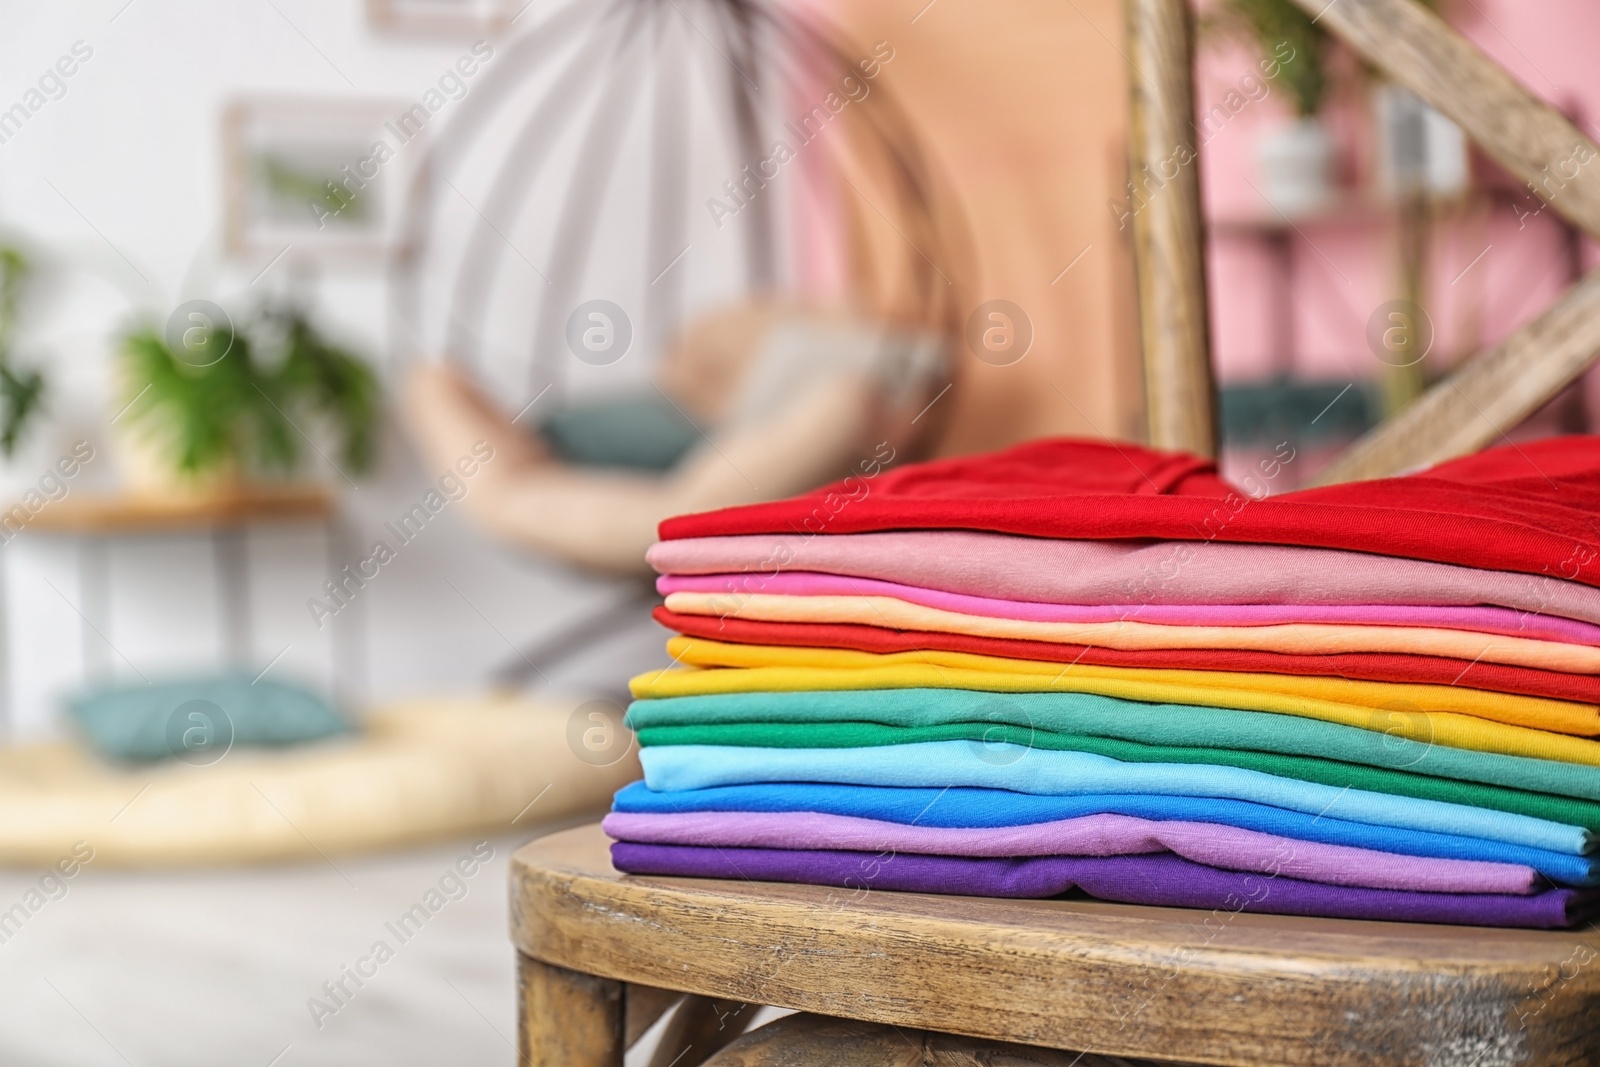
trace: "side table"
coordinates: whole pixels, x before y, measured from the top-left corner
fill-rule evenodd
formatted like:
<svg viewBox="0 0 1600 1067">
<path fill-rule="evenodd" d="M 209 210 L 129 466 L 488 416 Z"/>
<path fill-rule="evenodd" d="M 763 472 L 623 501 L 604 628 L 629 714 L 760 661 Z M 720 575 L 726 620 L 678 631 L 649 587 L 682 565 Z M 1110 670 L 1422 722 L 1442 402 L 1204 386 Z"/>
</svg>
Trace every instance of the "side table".
<svg viewBox="0 0 1600 1067">
<path fill-rule="evenodd" d="M 110 543 L 123 538 L 188 536 L 210 533 L 225 657 L 233 664 L 250 663 L 254 653 L 251 625 L 248 534 L 253 527 L 270 524 L 312 523 L 325 530 L 329 574 L 336 574 L 339 560 L 353 557 L 352 547 L 333 494 L 323 486 L 304 484 L 259 484 L 195 494 L 133 492 L 75 493 L 42 508 L 16 536 L 66 536 L 76 540 L 82 604 L 73 606 L 80 618 L 80 638 L 85 676 L 104 676 L 111 666 Z M 351 694 L 364 678 L 364 607 L 356 600 L 348 613 L 355 618 L 337 620 L 333 628 L 335 688 L 342 694 Z M 9 734 L 13 726 L 11 702 L 11 636 L 7 625 L 6 554 L 0 550 L 0 719 Z"/>
</svg>

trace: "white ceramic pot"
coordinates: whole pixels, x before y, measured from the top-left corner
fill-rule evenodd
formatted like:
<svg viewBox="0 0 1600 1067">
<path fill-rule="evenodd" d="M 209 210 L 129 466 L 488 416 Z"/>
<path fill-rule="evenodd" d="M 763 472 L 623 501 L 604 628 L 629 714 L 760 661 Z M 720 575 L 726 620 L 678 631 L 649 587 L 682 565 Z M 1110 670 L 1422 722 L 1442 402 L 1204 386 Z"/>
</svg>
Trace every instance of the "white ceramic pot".
<svg viewBox="0 0 1600 1067">
<path fill-rule="evenodd" d="M 1333 200 L 1335 145 L 1326 127 L 1317 117 L 1306 117 L 1286 126 L 1273 129 L 1262 136 L 1257 147 L 1263 194 L 1277 210 L 1290 217 L 1312 213 L 1328 205 Z"/>
</svg>

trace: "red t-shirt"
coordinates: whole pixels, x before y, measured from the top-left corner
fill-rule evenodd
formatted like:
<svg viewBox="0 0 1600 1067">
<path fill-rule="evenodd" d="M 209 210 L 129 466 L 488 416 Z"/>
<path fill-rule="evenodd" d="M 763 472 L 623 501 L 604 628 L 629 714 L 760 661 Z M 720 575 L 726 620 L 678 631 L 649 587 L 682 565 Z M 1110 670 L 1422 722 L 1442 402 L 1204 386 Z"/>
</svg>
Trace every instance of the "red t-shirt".
<svg viewBox="0 0 1600 1067">
<path fill-rule="evenodd" d="M 942 460 L 854 476 L 799 497 L 667 519 L 659 528 L 662 539 L 773 533 L 805 536 L 911 529 L 965 529 L 1054 538 L 1214 540 L 1337 548 L 1497 570 L 1544 574 L 1600 586 L 1600 436 L 1564 436 L 1499 447 L 1400 477 L 1295 491 L 1257 499 L 1220 478 L 1212 462 L 1187 454 L 1152 451 L 1137 445 L 1064 438 L 1038 440 L 999 453 Z"/>
</svg>

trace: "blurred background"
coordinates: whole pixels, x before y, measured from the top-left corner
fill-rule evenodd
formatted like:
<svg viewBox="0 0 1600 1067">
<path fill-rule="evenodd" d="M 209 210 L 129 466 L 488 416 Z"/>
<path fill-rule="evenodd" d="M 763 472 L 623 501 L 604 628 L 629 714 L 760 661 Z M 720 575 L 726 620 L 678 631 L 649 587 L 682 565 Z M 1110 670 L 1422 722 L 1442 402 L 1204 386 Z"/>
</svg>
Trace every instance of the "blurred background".
<svg viewBox="0 0 1600 1067">
<path fill-rule="evenodd" d="M 667 665 L 642 554 L 666 515 L 789 495 L 876 463 L 986 451 L 1047 434 L 1138 439 L 1142 409 L 1128 224 L 1161 178 L 1127 173 L 1125 62 L 1118 0 L 616 0 L 213 0 L 0 1 L 0 789 L 0 1063 L 511 1063 L 514 1034 L 503 882 L 508 853 L 543 828 L 591 817 L 635 771 L 622 713 L 629 676 Z M 1253 493 L 1287 491 L 1465 357 L 1521 326 L 1595 262 L 1596 249 L 1550 210 L 1564 175 L 1530 188 L 1489 163 L 1445 118 L 1355 61 L 1286 0 L 1202 2 L 1194 139 L 1208 220 L 1213 349 L 1222 391 L 1224 471 L 1258 478 L 1263 457 L 1297 457 Z M 1600 9 L 1579 0 L 1442 0 L 1428 6 L 1592 136 L 1600 113 Z M 1592 372 L 1511 436 L 1590 431 L 1600 404 Z"/>
</svg>

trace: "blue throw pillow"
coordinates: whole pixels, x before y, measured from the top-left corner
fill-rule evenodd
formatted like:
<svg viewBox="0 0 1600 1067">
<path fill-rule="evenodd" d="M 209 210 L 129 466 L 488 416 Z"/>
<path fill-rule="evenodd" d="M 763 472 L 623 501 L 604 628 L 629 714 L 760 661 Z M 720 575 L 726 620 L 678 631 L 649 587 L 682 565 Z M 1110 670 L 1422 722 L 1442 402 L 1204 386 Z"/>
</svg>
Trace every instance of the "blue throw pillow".
<svg viewBox="0 0 1600 1067">
<path fill-rule="evenodd" d="M 654 392 L 572 405 L 552 413 L 539 427 L 539 433 L 557 456 L 574 465 L 660 471 L 671 469 L 702 440 L 698 428 L 666 398 Z"/>
<path fill-rule="evenodd" d="M 224 674 L 164 682 L 100 687 L 69 699 L 69 710 L 90 745 L 105 756 L 125 761 L 148 761 L 175 757 L 193 764 L 214 763 L 233 746 L 288 746 L 346 733 L 352 727 L 329 703 L 306 688 L 264 679 L 253 683 L 247 674 Z"/>
</svg>

